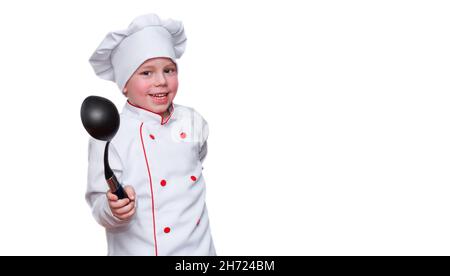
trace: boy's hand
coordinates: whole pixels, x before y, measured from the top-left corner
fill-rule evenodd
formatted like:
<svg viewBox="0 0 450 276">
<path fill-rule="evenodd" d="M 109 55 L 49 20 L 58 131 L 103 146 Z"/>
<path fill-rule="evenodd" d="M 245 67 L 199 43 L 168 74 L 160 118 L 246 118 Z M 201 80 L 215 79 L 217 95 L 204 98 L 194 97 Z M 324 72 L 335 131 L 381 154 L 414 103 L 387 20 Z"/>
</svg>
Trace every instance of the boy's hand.
<svg viewBox="0 0 450 276">
<path fill-rule="evenodd" d="M 134 189 L 130 186 L 125 186 L 124 189 L 129 198 L 120 199 L 109 190 L 108 190 L 107 194 L 108 202 L 110 208 L 114 216 L 122 220 L 127 220 L 131 218 L 134 214 L 136 210 L 135 197 L 136 197 Z"/>
</svg>

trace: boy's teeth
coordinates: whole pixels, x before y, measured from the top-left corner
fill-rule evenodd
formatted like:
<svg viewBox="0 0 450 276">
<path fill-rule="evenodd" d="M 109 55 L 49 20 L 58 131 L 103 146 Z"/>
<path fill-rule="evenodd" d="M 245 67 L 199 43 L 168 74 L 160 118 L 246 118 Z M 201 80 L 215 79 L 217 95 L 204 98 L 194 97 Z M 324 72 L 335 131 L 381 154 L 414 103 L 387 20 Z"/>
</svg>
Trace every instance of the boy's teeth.
<svg viewBox="0 0 450 276">
<path fill-rule="evenodd" d="M 164 93 L 160 94 L 154 94 L 150 96 L 157 97 L 163 97 L 167 95 L 167 93 Z"/>
</svg>

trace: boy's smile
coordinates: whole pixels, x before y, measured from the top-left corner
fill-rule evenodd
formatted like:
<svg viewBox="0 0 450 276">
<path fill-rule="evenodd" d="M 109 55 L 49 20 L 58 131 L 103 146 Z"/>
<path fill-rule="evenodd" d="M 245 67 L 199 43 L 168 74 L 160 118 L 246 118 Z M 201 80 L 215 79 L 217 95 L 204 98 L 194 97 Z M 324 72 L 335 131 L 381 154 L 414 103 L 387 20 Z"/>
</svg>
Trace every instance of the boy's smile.
<svg viewBox="0 0 450 276">
<path fill-rule="evenodd" d="M 140 107 L 159 114 L 164 118 L 169 115 L 167 111 L 176 95 L 178 87 L 177 66 L 170 58 L 152 58 L 143 63 L 133 74 L 128 81 L 124 89 L 124 93 L 125 95 L 131 103 Z"/>
</svg>

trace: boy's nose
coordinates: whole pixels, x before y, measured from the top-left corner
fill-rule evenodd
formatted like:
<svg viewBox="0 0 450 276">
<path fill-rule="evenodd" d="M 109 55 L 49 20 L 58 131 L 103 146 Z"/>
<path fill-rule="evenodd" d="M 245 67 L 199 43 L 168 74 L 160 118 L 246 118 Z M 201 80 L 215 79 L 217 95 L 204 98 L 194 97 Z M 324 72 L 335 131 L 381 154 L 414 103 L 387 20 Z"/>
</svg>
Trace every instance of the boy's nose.
<svg viewBox="0 0 450 276">
<path fill-rule="evenodd" d="M 157 86 L 164 85 L 166 82 L 165 76 L 162 74 L 156 74 L 155 79 L 155 86 Z"/>
</svg>

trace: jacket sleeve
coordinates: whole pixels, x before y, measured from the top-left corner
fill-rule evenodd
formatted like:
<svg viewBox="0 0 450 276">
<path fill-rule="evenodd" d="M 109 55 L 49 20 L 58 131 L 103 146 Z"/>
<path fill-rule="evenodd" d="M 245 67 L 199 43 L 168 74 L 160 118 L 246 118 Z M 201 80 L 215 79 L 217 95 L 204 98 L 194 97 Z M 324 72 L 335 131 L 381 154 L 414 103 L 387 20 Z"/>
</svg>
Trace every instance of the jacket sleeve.
<svg viewBox="0 0 450 276">
<path fill-rule="evenodd" d="M 122 226 L 129 222 L 126 220 L 120 220 L 113 215 L 109 207 L 106 193 L 109 189 L 104 176 L 104 163 L 103 159 L 106 142 L 90 138 L 88 152 L 88 171 L 87 190 L 85 196 L 87 202 L 91 208 L 95 220 L 101 225 L 106 228 L 114 228 Z M 109 155 L 108 157 L 110 166 L 119 181 L 120 181 L 123 167 L 119 156 L 112 143 L 110 143 L 109 150 Z"/>
<path fill-rule="evenodd" d="M 208 142 L 209 128 L 208 123 L 198 112 L 194 111 L 195 112 L 194 119 L 195 120 L 194 125 L 196 125 L 198 141 L 199 157 L 202 164 L 205 159 L 208 152 Z"/>
<path fill-rule="evenodd" d="M 208 137 L 209 133 L 209 127 L 207 122 L 204 118 L 200 116 L 201 120 L 200 136 L 199 143 L 200 141 L 199 152 L 199 157 L 201 162 L 203 163 L 203 162 L 206 157 L 208 149 L 207 142 Z"/>
</svg>

